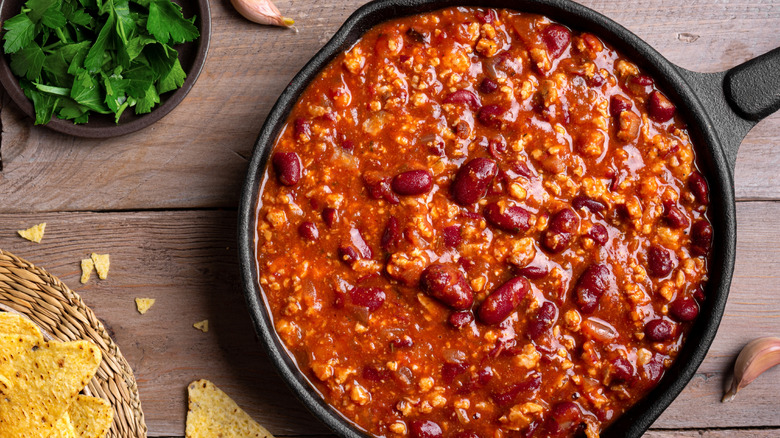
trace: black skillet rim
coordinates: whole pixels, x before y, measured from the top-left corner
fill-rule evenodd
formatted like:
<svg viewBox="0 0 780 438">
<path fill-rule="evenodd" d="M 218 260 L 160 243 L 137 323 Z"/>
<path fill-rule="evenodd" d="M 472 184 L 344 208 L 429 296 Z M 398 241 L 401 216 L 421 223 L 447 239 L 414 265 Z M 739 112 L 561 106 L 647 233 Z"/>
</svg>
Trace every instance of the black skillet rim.
<svg viewBox="0 0 780 438">
<path fill-rule="evenodd" d="M 269 114 L 256 142 L 241 198 L 238 223 L 240 265 L 247 303 L 257 334 L 280 375 L 309 410 L 340 436 L 354 438 L 367 436 L 325 402 L 300 371 L 275 333 L 272 320 L 258 283 L 258 269 L 255 259 L 256 215 L 257 199 L 265 166 L 270 155 L 270 147 L 284 124 L 289 111 L 308 84 L 331 59 L 350 46 L 368 29 L 388 19 L 455 6 L 505 8 L 545 15 L 576 30 L 586 30 L 597 35 L 646 70 L 678 106 L 688 123 L 697 154 L 697 161 L 710 186 L 710 217 L 715 233 L 709 269 L 710 279 L 705 288 L 707 298 L 680 354 L 655 388 L 607 428 L 602 435 L 618 437 L 640 437 L 677 396 L 692 378 L 705 356 L 714 338 L 724 311 L 733 271 L 736 241 L 736 226 L 732 169 L 726 160 L 722 144 L 708 114 L 678 68 L 638 37 L 612 20 L 584 6 L 565 0 L 456 0 L 379 0 L 365 5 L 354 12 L 332 38 L 298 73 L 283 92 Z"/>
</svg>

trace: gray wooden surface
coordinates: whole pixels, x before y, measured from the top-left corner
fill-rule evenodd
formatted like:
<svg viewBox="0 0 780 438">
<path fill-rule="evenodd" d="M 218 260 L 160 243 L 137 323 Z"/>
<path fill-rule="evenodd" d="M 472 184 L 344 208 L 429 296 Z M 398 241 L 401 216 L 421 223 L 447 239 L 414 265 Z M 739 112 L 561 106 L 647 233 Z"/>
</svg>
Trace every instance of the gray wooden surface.
<svg viewBox="0 0 780 438">
<path fill-rule="evenodd" d="M 81 295 L 109 327 L 136 374 L 151 436 L 183 436 L 186 407 L 186 384 L 193 380 L 207 377 L 225 390 L 256 419 L 278 435 L 311 436 L 329 433 L 290 394 L 255 341 L 240 291 L 235 240 L 237 201 L 253 142 L 269 109 L 290 78 L 322 46 L 360 2 L 345 0 L 278 0 L 278 7 L 298 21 L 299 33 L 253 25 L 233 12 L 227 0 L 212 1 L 213 36 L 206 67 L 188 98 L 167 117 L 144 131 L 110 140 L 81 140 L 34 127 L 6 97 L 1 108 L 0 247 L 49 270 Z M 735 172 L 738 206 L 738 249 L 735 276 L 725 317 L 711 351 L 693 381 L 646 435 L 653 438 L 704 437 L 708 438 L 780 436 L 780 368 L 769 371 L 727 404 L 719 402 L 734 356 L 753 337 L 780 334 L 780 282 L 780 113 L 758 124 L 742 143 Z M 727 69 L 780 45 L 780 1 L 690 1 L 644 0 L 634 2 L 595 0 L 582 2 L 628 27 L 676 64 L 695 71 L 712 72 Z M 108 280 L 79 284 L 79 260 L 92 251 L 111 254 L 112 265 Z M 35 245 L 18 238 L 15 231 L 43 221 L 49 223 L 43 243 Z M 134 297 L 155 297 L 158 303 L 144 316 L 136 314 Z M 205 334 L 192 328 L 192 323 L 209 318 L 213 329 Z"/>
</svg>

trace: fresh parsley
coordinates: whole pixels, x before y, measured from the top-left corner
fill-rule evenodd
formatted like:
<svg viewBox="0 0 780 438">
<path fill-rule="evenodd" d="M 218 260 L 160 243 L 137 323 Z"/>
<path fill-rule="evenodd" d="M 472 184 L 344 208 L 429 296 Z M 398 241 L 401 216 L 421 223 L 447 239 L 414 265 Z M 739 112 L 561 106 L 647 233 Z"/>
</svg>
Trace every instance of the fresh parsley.
<svg viewBox="0 0 780 438">
<path fill-rule="evenodd" d="M 28 0 L 19 14 L 5 21 L 3 43 L 4 52 L 10 55 L 10 68 L 19 79 L 25 95 L 33 101 L 36 116 L 34 124 L 47 124 L 53 116 L 79 123 L 87 123 L 90 113 L 113 114 L 116 122 L 127 108 L 132 107 L 136 114 L 149 113 L 160 101 L 160 94 L 175 90 L 182 86 L 186 76 L 173 45 L 195 40 L 200 36 L 193 17 L 185 20 L 180 7 L 168 0 Z"/>
</svg>

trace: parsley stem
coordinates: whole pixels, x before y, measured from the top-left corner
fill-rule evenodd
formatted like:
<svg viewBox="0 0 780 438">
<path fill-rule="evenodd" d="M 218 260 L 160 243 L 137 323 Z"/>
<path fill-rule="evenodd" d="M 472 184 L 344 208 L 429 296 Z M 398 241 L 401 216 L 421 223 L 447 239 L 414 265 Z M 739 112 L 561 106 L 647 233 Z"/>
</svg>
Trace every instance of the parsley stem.
<svg viewBox="0 0 780 438">
<path fill-rule="evenodd" d="M 61 42 L 67 44 L 69 40 L 68 39 L 64 34 L 62 30 L 62 28 L 56 28 L 55 31 Z"/>
</svg>

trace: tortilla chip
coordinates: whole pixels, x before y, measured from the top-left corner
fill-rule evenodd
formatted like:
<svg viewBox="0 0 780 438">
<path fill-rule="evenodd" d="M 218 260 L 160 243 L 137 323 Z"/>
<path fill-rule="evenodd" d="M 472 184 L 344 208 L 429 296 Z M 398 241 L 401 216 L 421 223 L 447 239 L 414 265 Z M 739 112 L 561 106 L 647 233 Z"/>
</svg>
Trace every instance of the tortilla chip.
<svg viewBox="0 0 780 438">
<path fill-rule="evenodd" d="M 138 312 L 143 315 L 154 305 L 156 299 L 148 298 L 135 298 L 135 300 Z"/>
<path fill-rule="evenodd" d="M 193 324 L 193 327 L 205 333 L 207 333 L 209 329 L 209 324 L 208 320 L 204 320 Z"/>
<path fill-rule="evenodd" d="M 198 380 L 188 385 L 189 401 L 189 408 L 186 426 L 186 438 L 273 438 L 272 434 L 257 423 L 232 400 L 212 383 L 206 380 Z"/>
<path fill-rule="evenodd" d="M 0 375 L 9 376 L 10 387 L 4 390 L 0 394 L 0 438 L 32 438 L 47 437 L 53 433 L 57 420 L 65 414 L 70 404 L 93 377 L 101 361 L 101 353 L 95 345 L 87 341 L 61 342 L 42 342 L 32 337 L 16 335 L 0 335 Z"/>
<path fill-rule="evenodd" d="M 18 230 L 18 234 L 22 237 L 28 240 L 36 243 L 40 243 L 44 235 L 46 224 L 45 222 L 29 228 L 25 230 Z"/>
<path fill-rule="evenodd" d="M 95 266 L 94 262 L 91 258 L 81 259 L 81 267 L 82 273 L 80 281 L 83 284 L 88 283 L 91 273 Z"/>
<path fill-rule="evenodd" d="M 68 413 L 75 430 L 75 436 L 79 438 L 103 438 L 108 433 L 113 421 L 113 410 L 110 404 L 106 401 L 100 398 L 78 395 L 73 403 L 69 407 Z"/>
<path fill-rule="evenodd" d="M 32 337 L 43 343 L 44 339 L 43 336 L 38 327 L 28 319 L 18 314 L 4 312 L 0 312 L 0 335 L 20 335 Z"/>
<path fill-rule="evenodd" d="M 108 273 L 110 265 L 110 259 L 109 254 L 100 254 L 92 253 L 91 258 L 94 263 L 94 266 L 97 272 L 99 279 L 103 280 L 107 278 Z"/>
<path fill-rule="evenodd" d="M 67 412 L 58 420 L 55 424 L 53 432 L 49 436 L 48 438 L 76 438 L 76 433 L 74 429 L 73 425 Z"/>
</svg>

